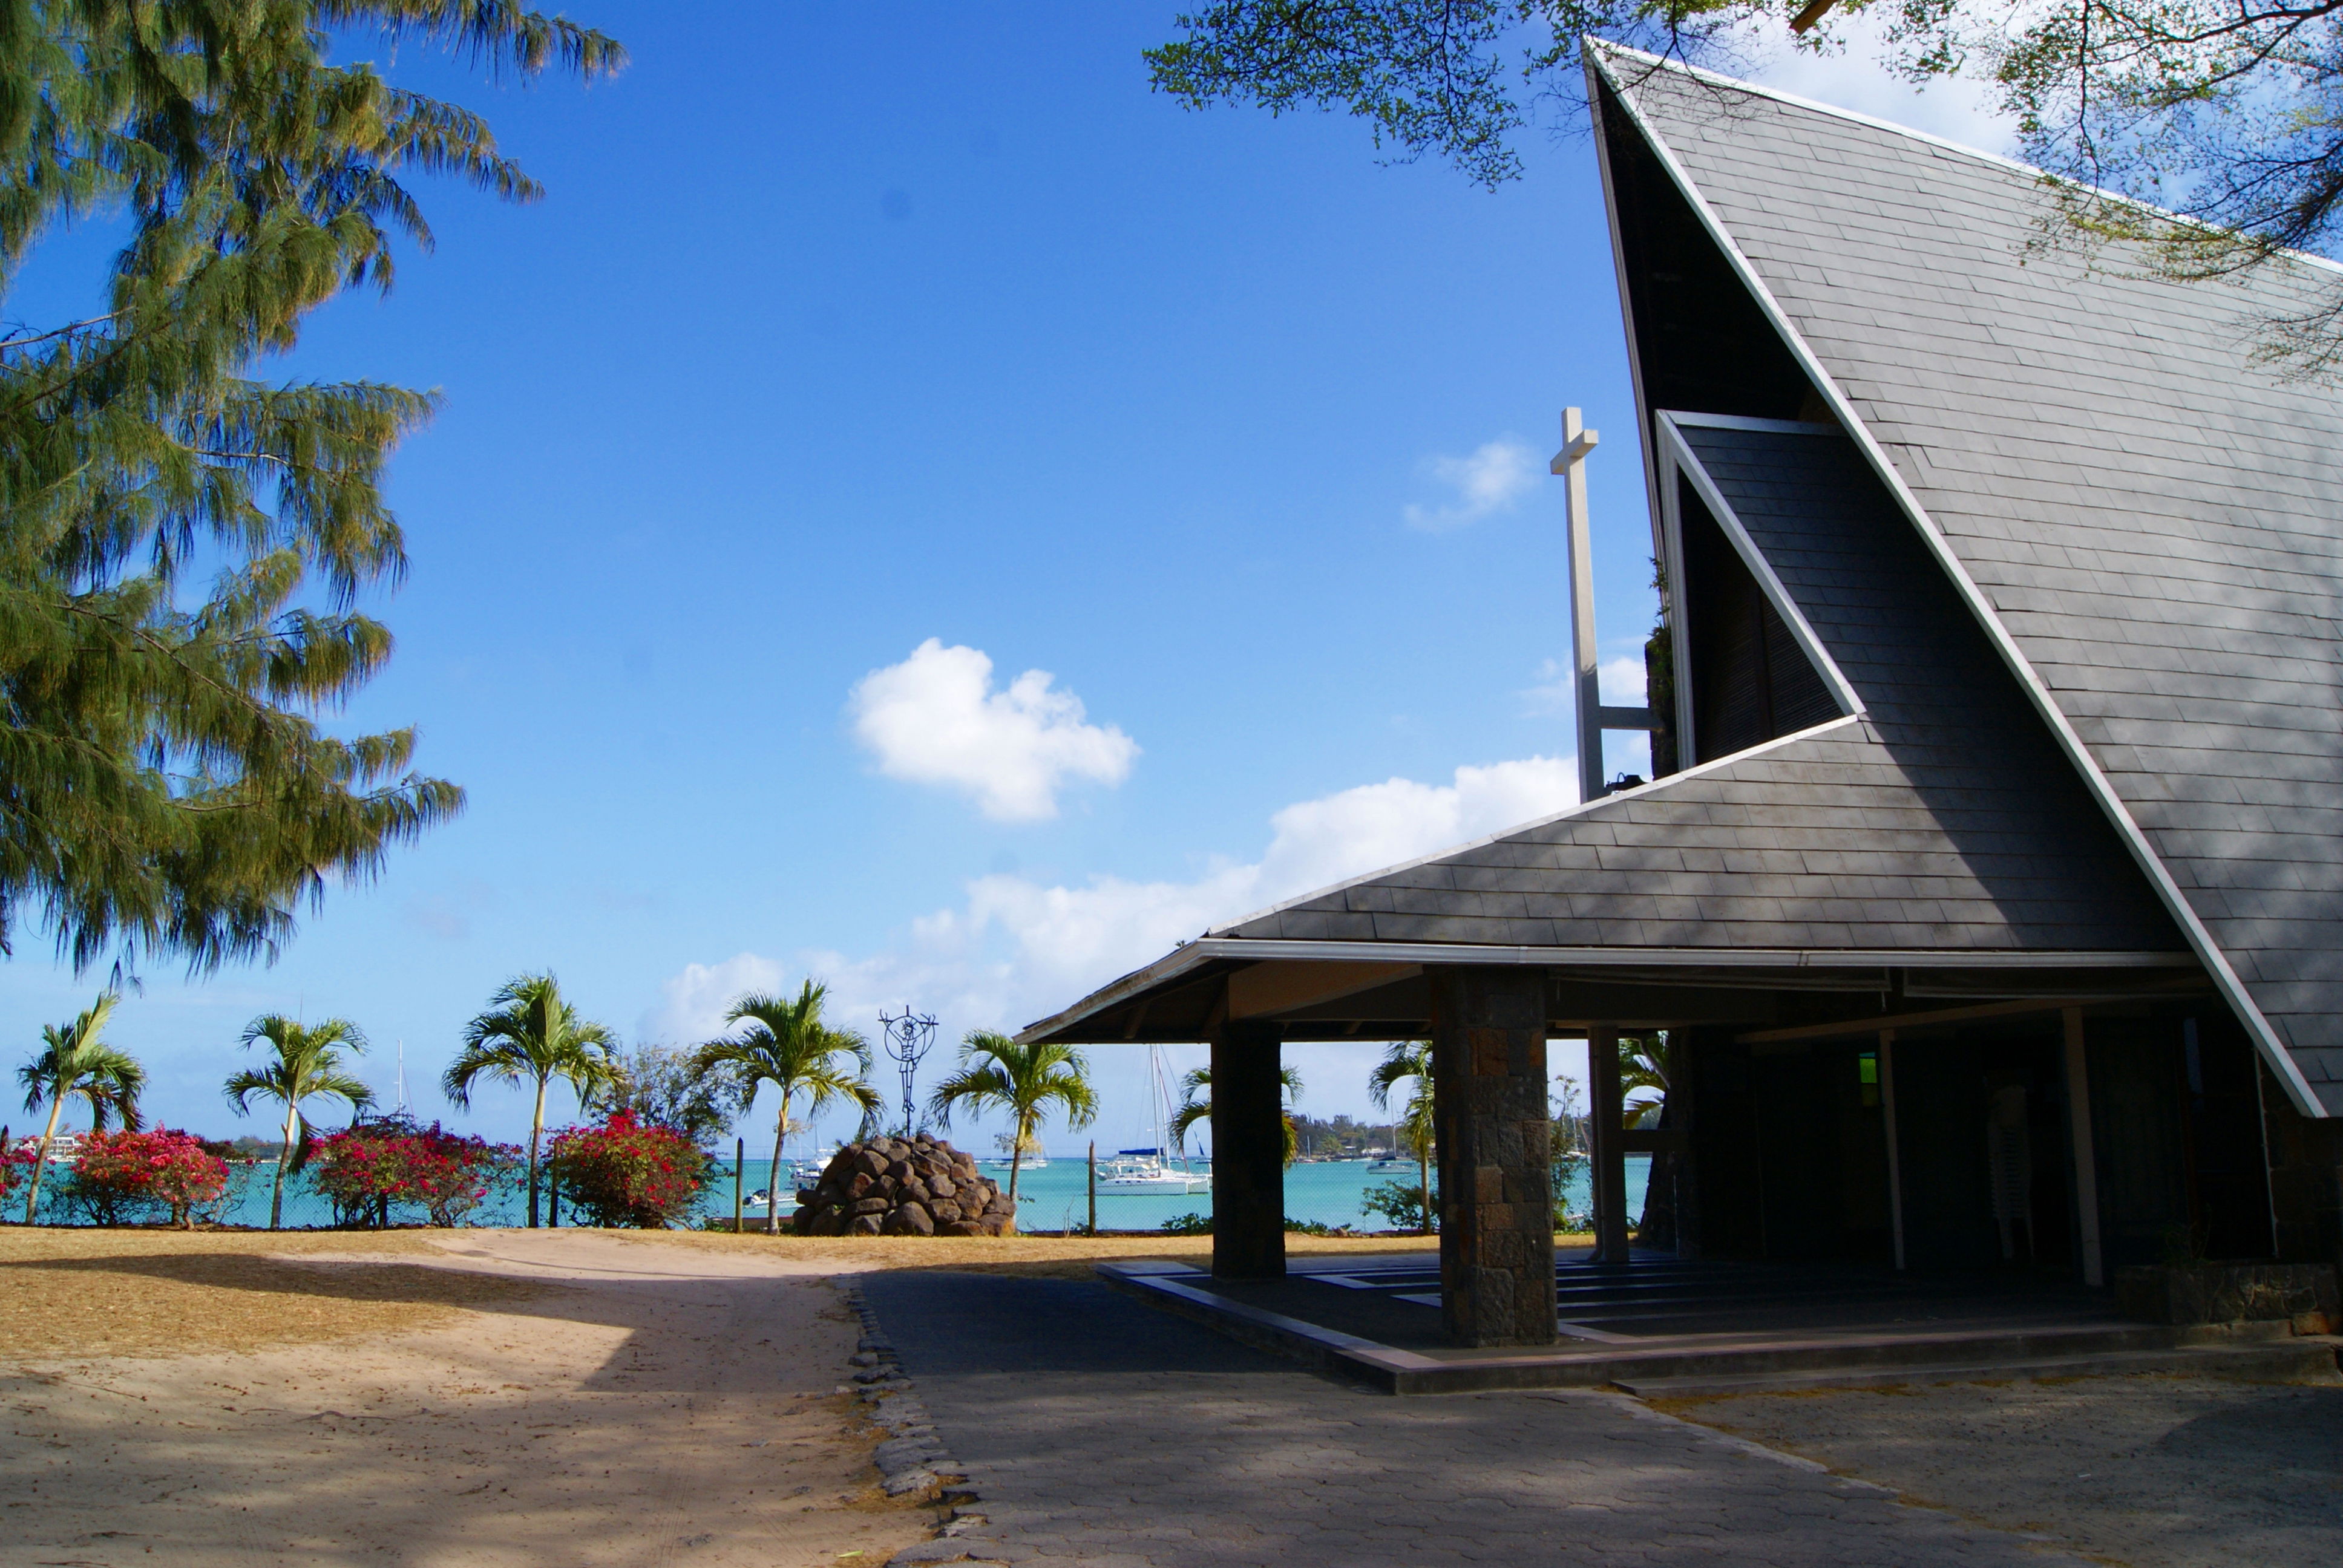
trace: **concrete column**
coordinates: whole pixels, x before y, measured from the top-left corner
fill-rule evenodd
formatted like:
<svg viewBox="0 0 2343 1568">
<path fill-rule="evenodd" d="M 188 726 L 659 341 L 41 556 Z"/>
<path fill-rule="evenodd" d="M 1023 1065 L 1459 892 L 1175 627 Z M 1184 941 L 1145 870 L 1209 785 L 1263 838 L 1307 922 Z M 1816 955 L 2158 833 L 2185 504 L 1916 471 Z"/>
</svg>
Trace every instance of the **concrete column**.
<svg viewBox="0 0 2343 1568">
<path fill-rule="evenodd" d="M 1550 1344 L 1556 1340 L 1545 1027 L 1545 979 L 1540 970 L 1511 967 L 1436 967 L 1431 970 L 1435 1112 L 1440 1184 L 1440 1241 L 1444 1326 L 1457 1343 L 1476 1346 Z"/>
<path fill-rule="evenodd" d="M 1284 1149 L 1280 1074 L 1282 1030 L 1275 1022 L 1222 1021 L 1211 1041 L 1213 1219 L 1212 1275 L 1223 1279 L 1274 1279 L 1285 1275 L 1283 1180 Z"/>
<path fill-rule="evenodd" d="M 1625 1262 L 1628 1259 L 1626 1201 L 1624 1195 L 1624 1098 L 1617 1053 L 1617 1025 L 1603 1022 L 1589 1025 L 1587 1047 L 1589 1067 L 1590 1181 L 1595 1224 L 1596 1244 L 1592 1261 Z"/>
</svg>

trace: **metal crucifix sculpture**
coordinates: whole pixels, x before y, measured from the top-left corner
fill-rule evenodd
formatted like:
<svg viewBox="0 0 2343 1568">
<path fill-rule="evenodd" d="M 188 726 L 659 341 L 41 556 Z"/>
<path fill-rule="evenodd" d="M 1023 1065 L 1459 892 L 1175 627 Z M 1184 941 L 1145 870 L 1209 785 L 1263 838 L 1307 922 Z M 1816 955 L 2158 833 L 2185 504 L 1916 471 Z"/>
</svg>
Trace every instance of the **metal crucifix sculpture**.
<svg viewBox="0 0 2343 1568">
<path fill-rule="evenodd" d="M 907 1007 L 902 1014 L 891 1017 L 883 1012 L 879 1016 L 887 1055 L 897 1063 L 900 1071 L 904 1118 L 902 1136 L 908 1139 L 913 1135 L 916 1114 L 914 1082 L 920 1062 L 932 1047 L 938 1021 L 934 1017 L 917 1014 Z"/>
</svg>

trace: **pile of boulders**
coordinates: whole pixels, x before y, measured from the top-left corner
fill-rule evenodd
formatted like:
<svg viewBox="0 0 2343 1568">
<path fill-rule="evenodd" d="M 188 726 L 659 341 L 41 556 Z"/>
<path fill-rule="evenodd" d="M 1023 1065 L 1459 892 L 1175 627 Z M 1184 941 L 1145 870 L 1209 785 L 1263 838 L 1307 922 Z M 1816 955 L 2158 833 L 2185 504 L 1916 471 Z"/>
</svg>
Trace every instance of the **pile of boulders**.
<svg viewBox="0 0 2343 1568">
<path fill-rule="evenodd" d="M 811 1193 L 800 1193 L 801 1203 L 793 1219 L 794 1231 L 802 1235 L 1002 1235 L 1013 1228 L 1014 1205 L 993 1182 L 979 1174 L 974 1159 L 922 1131 L 910 1139 L 879 1138 L 844 1146 L 829 1163 Z"/>
</svg>

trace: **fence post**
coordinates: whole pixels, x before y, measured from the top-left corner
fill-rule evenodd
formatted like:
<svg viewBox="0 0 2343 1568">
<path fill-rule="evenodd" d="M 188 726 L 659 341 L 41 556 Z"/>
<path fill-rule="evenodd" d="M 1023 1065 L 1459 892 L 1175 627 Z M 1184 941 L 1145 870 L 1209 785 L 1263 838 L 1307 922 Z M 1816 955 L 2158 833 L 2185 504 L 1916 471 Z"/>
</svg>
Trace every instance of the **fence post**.
<svg viewBox="0 0 2343 1568">
<path fill-rule="evenodd" d="M 736 1137 L 733 1229 L 736 1234 L 742 1233 L 744 1229 L 743 1172 L 745 1164 L 745 1137 Z"/>
<path fill-rule="evenodd" d="M 1093 1238 L 1097 1235 L 1096 1184 L 1096 1146 L 1093 1139 L 1089 1144 L 1088 1161 L 1088 1234 Z"/>
</svg>

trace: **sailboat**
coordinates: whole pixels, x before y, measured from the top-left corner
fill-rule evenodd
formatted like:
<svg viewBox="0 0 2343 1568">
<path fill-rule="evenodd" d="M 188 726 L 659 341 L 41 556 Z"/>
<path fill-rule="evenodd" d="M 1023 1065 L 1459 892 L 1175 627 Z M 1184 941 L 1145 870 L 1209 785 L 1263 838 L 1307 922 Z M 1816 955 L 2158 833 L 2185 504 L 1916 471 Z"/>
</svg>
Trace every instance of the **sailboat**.
<svg viewBox="0 0 2343 1568">
<path fill-rule="evenodd" d="M 1192 1171 L 1182 1141 L 1176 1151 L 1180 1168 L 1174 1171 L 1167 1161 L 1167 1153 L 1173 1146 L 1168 1131 L 1172 1114 L 1171 1094 L 1160 1048 L 1150 1044 L 1150 1100 L 1157 1142 L 1152 1147 L 1126 1149 L 1098 1165 L 1097 1187 L 1101 1193 L 1131 1195 L 1185 1194 L 1211 1190 L 1210 1175 Z"/>
</svg>

